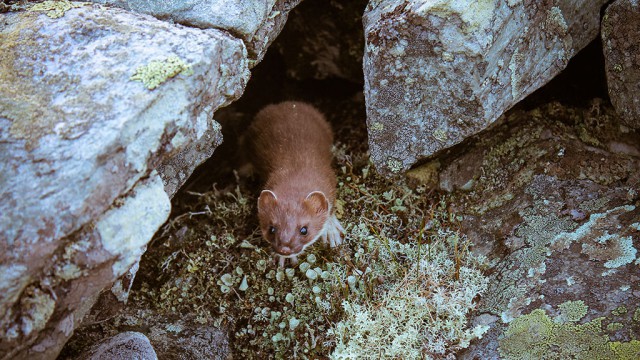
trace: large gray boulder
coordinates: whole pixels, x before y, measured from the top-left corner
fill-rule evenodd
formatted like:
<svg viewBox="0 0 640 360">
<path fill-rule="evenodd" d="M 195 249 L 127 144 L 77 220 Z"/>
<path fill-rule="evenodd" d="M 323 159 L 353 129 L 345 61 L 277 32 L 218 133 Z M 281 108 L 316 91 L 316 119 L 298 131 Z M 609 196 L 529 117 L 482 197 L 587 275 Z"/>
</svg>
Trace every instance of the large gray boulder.
<svg viewBox="0 0 640 360">
<path fill-rule="evenodd" d="M 116 6 L 132 11 L 148 14 L 163 20 L 169 20 L 183 25 L 205 29 L 211 28 L 224 30 L 244 41 L 248 51 L 252 66 L 261 61 L 268 47 L 278 35 L 286 22 L 289 11 L 302 0 L 173 0 L 169 1 L 161 0 L 92 0 L 93 2 Z"/>
<path fill-rule="evenodd" d="M 170 212 L 169 199 L 190 173 L 221 141 L 219 127 L 213 119 L 214 111 L 240 96 L 249 77 L 247 53 L 243 42 L 224 31 L 192 29 L 121 10 L 91 5 L 45 2 L 25 11 L 6 13 L 0 25 L 0 181 L 0 358 L 54 358 L 101 290 L 111 285 L 137 263 L 148 242 Z M 184 153 L 193 147 L 201 151 L 196 155 Z"/>
<path fill-rule="evenodd" d="M 640 5 L 638 1 L 626 0 L 617 0 L 607 7 L 603 20 L 601 33 L 602 37 L 608 88 L 611 101 L 624 122 L 629 126 L 640 130 Z"/>
<path fill-rule="evenodd" d="M 520 1 L 483 1 L 470 3 L 465 1 L 377 0 L 370 2 L 364 14 L 365 38 L 364 70 L 369 140 L 372 159 L 378 170 L 387 174 L 404 171 L 417 162 L 457 143 L 489 126 L 506 110 L 544 84 L 565 68 L 570 58 L 597 36 L 599 27 L 600 9 L 606 0 L 590 1 L 562 0 L 532 3 Z"/>
</svg>

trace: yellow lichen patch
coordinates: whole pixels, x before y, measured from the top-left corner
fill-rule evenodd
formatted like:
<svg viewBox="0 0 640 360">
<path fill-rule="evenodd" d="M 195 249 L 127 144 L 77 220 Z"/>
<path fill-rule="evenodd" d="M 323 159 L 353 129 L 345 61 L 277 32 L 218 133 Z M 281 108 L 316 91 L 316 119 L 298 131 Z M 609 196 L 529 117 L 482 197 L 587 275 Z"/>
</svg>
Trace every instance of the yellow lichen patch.
<svg viewBox="0 0 640 360">
<path fill-rule="evenodd" d="M 518 317 L 511 323 L 500 340 L 500 353 L 503 359 L 595 359 L 601 360 L 608 359 L 637 359 L 640 351 L 640 341 L 634 339 L 628 342 L 610 342 L 602 327 L 603 318 L 598 318 L 583 324 L 578 324 L 574 322 L 564 322 L 549 317 L 543 309 L 536 309 L 529 314 Z M 577 318 L 584 312 L 586 307 L 580 301 L 563 303 L 561 310 L 565 311 L 567 307 L 579 308 Z"/>
<path fill-rule="evenodd" d="M 148 64 L 137 68 L 135 73 L 130 78 L 130 80 L 141 81 L 149 90 L 153 90 L 163 83 L 179 74 L 190 75 L 193 73 L 190 65 L 189 65 L 177 56 L 171 56 L 166 59 L 161 61 L 157 60 L 153 60 Z"/>
<path fill-rule="evenodd" d="M 45 12 L 48 17 L 55 19 L 62 17 L 69 10 L 73 8 L 78 8 L 88 4 L 89 3 L 83 2 L 71 2 L 66 0 L 58 1 L 52 1 L 48 0 L 41 3 L 33 5 L 30 9 L 30 11 Z"/>
</svg>

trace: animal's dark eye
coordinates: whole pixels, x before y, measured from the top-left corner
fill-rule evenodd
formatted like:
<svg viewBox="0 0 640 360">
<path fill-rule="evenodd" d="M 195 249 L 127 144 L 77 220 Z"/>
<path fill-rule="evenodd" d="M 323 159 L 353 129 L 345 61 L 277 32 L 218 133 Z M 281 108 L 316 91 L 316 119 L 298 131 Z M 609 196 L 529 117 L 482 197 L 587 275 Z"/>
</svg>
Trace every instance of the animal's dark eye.
<svg viewBox="0 0 640 360">
<path fill-rule="evenodd" d="M 304 236 L 305 235 L 307 235 L 308 230 L 306 226 L 304 226 L 300 228 L 300 234 Z"/>
<path fill-rule="evenodd" d="M 274 226 L 270 226 L 269 229 L 269 233 L 274 234 L 276 233 L 276 228 Z"/>
</svg>

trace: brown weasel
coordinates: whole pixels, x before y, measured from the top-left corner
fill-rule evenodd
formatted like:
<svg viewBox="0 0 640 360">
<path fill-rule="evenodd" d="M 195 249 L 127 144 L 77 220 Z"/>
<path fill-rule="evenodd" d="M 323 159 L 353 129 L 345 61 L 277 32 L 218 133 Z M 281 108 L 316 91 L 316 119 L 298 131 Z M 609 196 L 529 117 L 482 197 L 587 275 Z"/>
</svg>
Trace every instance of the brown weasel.
<svg viewBox="0 0 640 360">
<path fill-rule="evenodd" d="M 258 216 L 263 237 L 271 243 L 280 266 L 284 266 L 286 257 L 296 264 L 298 255 L 320 238 L 333 247 L 341 244 L 344 230 L 334 214 L 334 206 L 336 195 L 336 177 L 332 167 L 332 152 L 333 134 L 330 126 L 321 113 L 311 105 L 300 102 L 287 101 L 279 104 L 268 105 L 258 113 L 248 130 L 247 139 L 252 162 L 259 176 L 266 180 L 265 187 L 258 198 Z"/>
</svg>

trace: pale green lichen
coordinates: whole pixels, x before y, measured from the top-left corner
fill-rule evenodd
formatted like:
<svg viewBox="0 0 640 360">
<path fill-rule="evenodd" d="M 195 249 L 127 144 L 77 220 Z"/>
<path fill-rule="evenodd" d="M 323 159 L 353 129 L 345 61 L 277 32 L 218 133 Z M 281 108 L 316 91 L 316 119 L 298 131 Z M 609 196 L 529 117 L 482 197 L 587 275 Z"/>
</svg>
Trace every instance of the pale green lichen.
<svg viewBox="0 0 640 360">
<path fill-rule="evenodd" d="M 554 240 L 558 232 L 568 232 L 576 226 L 569 218 L 562 218 L 553 213 L 539 214 L 537 208 L 541 205 L 537 203 L 535 208 L 523 210 L 520 215 L 523 219 L 522 225 L 516 230 L 515 235 L 524 241 L 527 246 L 512 253 L 509 265 L 501 271 L 493 275 L 487 292 L 493 295 L 485 300 L 482 310 L 500 315 L 502 320 L 508 324 L 518 314 L 519 308 L 530 303 L 535 295 L 531 293 L 531 288 L 535 283 L 530 281 L 526 283 L 522 282 L 522 277 L 537 277 L 544 273 L 549 246 Z"/>
<path fill-rule="evenodd" d="M 44 329 L 51 316 L 52 316 L 56 305 L 55 301 L 51 296 L 40 289 L 35 287 L 34 287 L 27 290 L 20 302 L 21 310 L 23 315 L 20 320 L 21 324 L 20 329 L 24 336 L 28 336 L 32 333 Z"/>
<path fill-rule="evenodd" d="M 441 142 L 445 142 L 448 140 L 448 136 L 445 130 L 443 129 L 437 129 L 433 131 L 433 137 L 437 140 Z"/>
<path fill-rule="evenodd" d="M 628 311 L 628 310 L 623 304 L 612 311 L 612 314 L 616 316 L 620 316 L 625 315 Z"/>
<path fill-rule="evenodd" d="M 446 18 L 453 16 L 457 16 L 464 22 L 463 31 L 467 33 L 485 28 L 490 25 L 497 4 L 496 0 L 482 0 L 470 2 L 462 2 L 447 0 L 439 0 L 435 1 L 429 1 L 421 2 L 417 8 L 412 11 L 423 16 L 434 15 Z"/>
<path fill-rule="evenodd" d="M 545 25 L 546 29 L 557 32 L 556 36 L 565 36 L 568 30 L 568 26 L 560 8 L 556 6 L 552 6 L 547 13 L 547 17 L 545 21 Z"/>
<path fill-rule="evenodd" d="M 457 274 L 448 270 L 455 267 L 455 243 L 463 240 L 453 231 L 441 229 L 440 236 L 449 242 L 436 241 L 422 248 L 414 244 L 400 244 L 388 239 L 381 240 L 408 261 L 401 264 L 393 261 L 376 263 L 367 261 L 374 274 L 386 272 L 387 276 L 403 280 L 385 285 L 386 291 L 365 302 L 344 300 L 342 304 L 346 316 L 329 331 L 335 335 L 337 343 L 331 359 L 414 359 L 441 356 L 452 349 L 467 347 L 472 339 L 480 337 L 489 328 L 482 326 L 472 329 L 466 329 L 467 314 L 474 308 L 473 298 L 486 290 L 487 281 L 477 268 L 475 261 L 467 258 Z M 373 246 L 379 239 L 370 239 L 368 247 Z M 379 246 L 378 251 L 385 251 L 385 247 Z M 388 252 L 385 257 L 393 255 Z"/>
<path fill-rule="evenodd" d="M 86 271 L 79 268 L 76 264 L 72 263 L 67 263 L 60 266 L 55 266 L 55 276 L 61 279 L 66 281 L 78 278 L 86 274 Z"/>
<path fill-rule="evenodd" d="M 129 79 L 135 81 L 140 81 L 151 91 L 169 79 L 181 74 L 188 76 L 193 74 L 193 71 L 189 65 L 183 60 L 176 56 L 171 56 L 164 60 L 153 60 L 146 65 L 140 66 L 136 69 L 136 72 Z"/>
<path fill-rule="evenodd" d="M 520 53 L 518 48 L 515 48 L 514 52 L 510 59 L 508 67 L 511 73 L 510 77 L 511 89 L 511 93 L 513 101 L 518 101 L 521 93 L 520 86 L 521 80 L 519 72 L 519 68 L 520 70 L 524 61 L 524 56 Z"/>
<path fill-rule="evenodd" d="M 577 322 L 581 320 L 587 314 L 588 308 L 581 299 L 577 301 L 568 301 L 559 305 L 560 315 L 555 319 L 558 321 L 563 323 L 566 322 Z"/>
<path fill-rule="evenodd" d="M 602 325 L 603 318 L 598 318 L 583 324 L 578 324 L 570 322 L 563 323 L 550 318 L 543 309 L 536 309 L 530 313 L 516 318 L 509 326 L 499 340 L 499 353 L 505 359 L 579 359 L 592 360 L 637 359 L 640 354 L 640 342 L 633 340 L 629 342 L 610 342 L 608 336 L 603 332 Z"/>
<path fill-rule="evenodd" d="M 633 262 L 636 258 L 637 250 L 634 248 L 631 236 L 625 237 L 621 237 L 617 235 L 606 234 L 596 239 L 596 244 L 582 244 L 582 253 L 589 256 L 590 258 L 599 260 L 604 257 L 610 259 L 604 263 L 604 267 L 611 269 L 617 268 Z"/>
<path fill-rule="evenodd" d="M 403 167 L 403 166 L 402 162 L 398 160 L 393 158 L 389 158 L 387 161 L 387 165 L 390 171 L 394 173 L 398 173 L 402 171 Z"/>
<path fill-rule="evenodd" d="M 35 4 L 29 8 L 30 11 L 41 12 L 45 12 L 48 17 L 55 19 L 62 17 L 69 10 L 74 8 L 78 8 L 90 4 L 86 2 L 71 2 L 66 0 L 52 1 L 48 0 L 41 3 Z"/>
<path fill-rule="evenodd" d="M 376 132 L 380 132 L 384 130 L 384 124 L 379 122 L 375 122 L 371 124 L 370 129 L 372 131 Z"/>
</svg>

